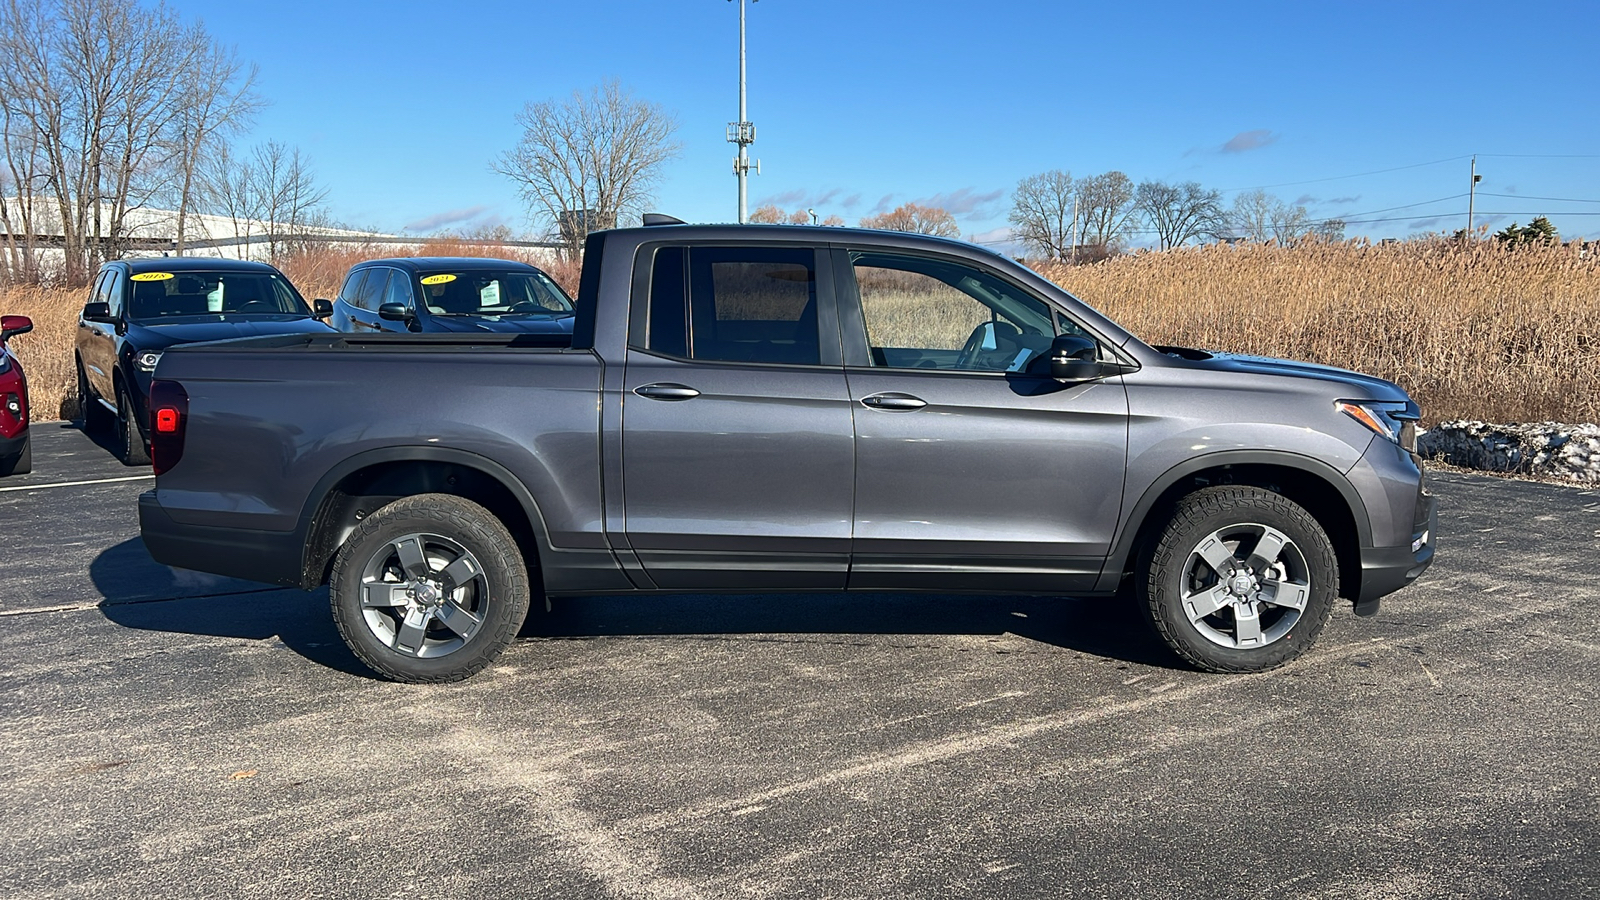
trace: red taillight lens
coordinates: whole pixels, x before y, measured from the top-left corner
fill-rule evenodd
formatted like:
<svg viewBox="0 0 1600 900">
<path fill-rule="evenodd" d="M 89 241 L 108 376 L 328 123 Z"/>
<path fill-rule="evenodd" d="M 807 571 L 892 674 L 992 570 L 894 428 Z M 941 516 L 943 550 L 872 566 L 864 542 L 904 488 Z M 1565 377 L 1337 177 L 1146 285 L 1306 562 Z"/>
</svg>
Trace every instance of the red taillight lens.
<svg viewBox="0 0 1600 900">
<path fill-rule="evenodd" d="M 160 475 L 170 470 L 182 458 L 188 413 L 188 395 L 178 382 L 157 380 L 151 384 L 149 408 L 152 419 L 151 438 L 151 454 L 154 473 Z"/>
</svg>

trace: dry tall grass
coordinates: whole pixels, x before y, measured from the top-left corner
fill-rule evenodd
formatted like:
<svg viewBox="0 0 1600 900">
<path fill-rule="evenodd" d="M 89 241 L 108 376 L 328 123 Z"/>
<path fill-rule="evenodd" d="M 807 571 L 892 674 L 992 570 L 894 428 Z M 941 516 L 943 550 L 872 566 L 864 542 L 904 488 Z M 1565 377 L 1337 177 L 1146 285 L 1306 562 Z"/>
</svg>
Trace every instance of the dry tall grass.
<svg viewBox="0 0 1600 900">
<path fill-rule="evenodd" d="M 1509 249 L 1493 241 L 1463 245 L 1441 239 L 1374 245 L 1357 242 L 1290 247 L 1267 245 L 1213 246 L 1118 257 L 1090 266 L 1044 266 L 1040 271 L 1149 342 L 1299 359 L 1360 370 L 1396 381 L 1418 398 L 1428 422 L 1461 417 L 1500 422 L 1539 421 L 1600 422 L 1600 256 L 1576 244 Z"/>
<path fill-rule="evenodd" d="M 366 245 L 314 246 L 291 253 L 279 261 L 278 265 L 308 300 L 316 298 L 334 298 L 348 269 L 357 263 L 377 258 L 428 256 L 451 257 L 485 257 L 517 260 L 537 266 L 548 274 L 571 296 L 576 296 L 582 263 L 558 258 L 554 251 L 465 241 L 452 238 L 440 238 L 427 241 L 416 249 L 374 244 Z"/>
<path fill-rule="evenodd" d="M 76 379 L 73 362 L 73 350 L 76 336 L 78 316 L 86 300 L 87 288 L 11 287 L 0 291 L 0 314 L 30 316 L 35 326 L 32 332 L 12 339 L 11 346 L 21 361 L 28 379 L 32 419 L 39 421 L 76 417 Z"/>
</svg>

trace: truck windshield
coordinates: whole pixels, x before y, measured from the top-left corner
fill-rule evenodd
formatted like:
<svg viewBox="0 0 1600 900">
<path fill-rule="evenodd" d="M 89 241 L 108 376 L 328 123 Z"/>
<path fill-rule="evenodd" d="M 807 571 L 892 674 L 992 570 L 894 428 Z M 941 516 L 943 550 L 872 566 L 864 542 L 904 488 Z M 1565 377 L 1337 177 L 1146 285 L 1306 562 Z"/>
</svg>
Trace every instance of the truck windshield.
<svg viewBox="0 0 1600 900">
<path fill-rule="evenodd" d="M 572 314 L 572 300 L 543 272 L 476 270 L 422 272 L 419 277 L 420 297 L 428 312 L 435 315 L 488 316 L 567 316 Z"/>
<path fill-rule="evenodd" d="M 274 273 L 225 271 L 196 271 L 170 272 L 150 271 L 131 275 L 132 289 L 128 316 L 136 321 L 185 316 L 206 316 L 224 314 L 247 315 L 310 316 L 310 312 L 300 295 L 286 279 Z"/>
</svg>

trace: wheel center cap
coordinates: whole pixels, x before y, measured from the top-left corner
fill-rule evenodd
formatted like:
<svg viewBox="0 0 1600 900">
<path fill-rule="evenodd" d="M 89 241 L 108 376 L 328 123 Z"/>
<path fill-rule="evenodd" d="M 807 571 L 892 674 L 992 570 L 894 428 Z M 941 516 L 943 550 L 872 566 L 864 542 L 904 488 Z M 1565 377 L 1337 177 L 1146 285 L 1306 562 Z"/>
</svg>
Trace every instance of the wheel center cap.
<svg viewBox="0 0 1600 900">
<path fill-rule="evenodd" d="M 412 587 L 413 595 L 417 602 L 425 606 L 436 606 L 440 603 L 442 595 L 439 589 L 429 582 L 418 582 Z"/>
<path fill-rule="evenodd" d="M 1249 575 L 1241 574 L 1233 577 L 1229 583 L 1229 589 L 1231 593 L 1242 597 L 1251 593 L 1254 587 L 1254 580 Z"/>
</svg>

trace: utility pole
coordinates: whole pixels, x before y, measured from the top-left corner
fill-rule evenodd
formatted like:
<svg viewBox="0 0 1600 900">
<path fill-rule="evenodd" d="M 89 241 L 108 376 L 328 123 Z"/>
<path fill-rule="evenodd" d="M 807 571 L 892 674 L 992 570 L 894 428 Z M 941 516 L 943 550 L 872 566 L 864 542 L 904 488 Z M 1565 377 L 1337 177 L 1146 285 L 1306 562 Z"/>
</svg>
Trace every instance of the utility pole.
<svg viewBox="0 0 1600 900">
<path fill-rule="evenodd" d="M 738 223 L 743 224 L 748 223 L 747 184 L 748 174 L 751 168 L 747 147 L 755 141 L 755 126 L 748 120 L 746 102 L 746 75 L 745 0 L 738 0 L 740 13 L 739 27 L 739 121 L 728 124 L 727 141 L 738 144 L 738 154 L 733 163 L 733 170 L 738 182 Z M 760 172 L 759 159 L 755 165 L 756 173 Z"/>
<path fill-rule="evenodd" d="M 1071 250 L 1071 261 L 1074 266 L 1077 262 L 1078 250 L 1078 199 L 1077 192 L 1074 191 L 1074 199 L 1072 223 Z"/>
<path fill-rule="evenodd" d="M 1471 161 L 1471 176 L 1469 188 L 1469 209 L 1466 236 L 1469 240 L 1473 237 L 1473 225 L 1476 187 L 1482 179 L 1481 175 L 1477 174 L 1475 169 L 1476 157 L 1474 154 Z"/>
</svg>

